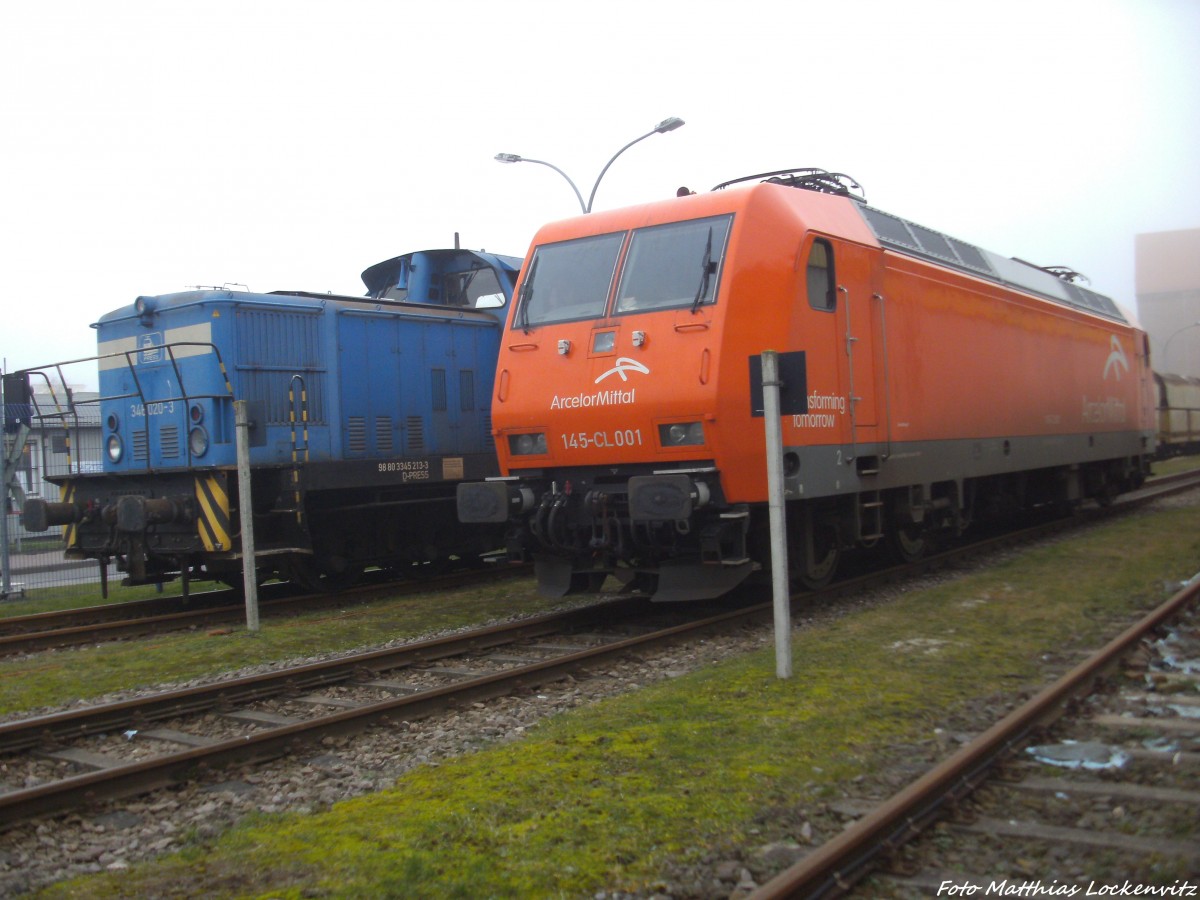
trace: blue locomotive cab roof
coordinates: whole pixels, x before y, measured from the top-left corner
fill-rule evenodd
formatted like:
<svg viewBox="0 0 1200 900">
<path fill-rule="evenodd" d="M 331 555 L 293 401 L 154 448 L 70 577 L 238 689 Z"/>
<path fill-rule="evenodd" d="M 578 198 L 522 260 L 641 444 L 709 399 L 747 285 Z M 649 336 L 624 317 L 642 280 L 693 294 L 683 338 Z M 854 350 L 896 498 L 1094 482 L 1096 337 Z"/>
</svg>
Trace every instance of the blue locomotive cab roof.
<svg viewBox="0 0 1200 900">
<path fill-rule="evenodd" d="M 94 324 L 93 328 L 119 320 L 136 318 L 149 312 L 209 301 L 263 301 L 271 297 L 297 297 L 323 303 L 332 299 L 362 302 L 366 300 L 403 305 L 444 306 L 488 312 L 506 307 L 522 264 L 522 258 L 461 249 L 415 251 L 375 264 L 365 270 L 361 277 L 368 290 L 364 298 L 294 290 L 273 291 L 267 294 L 233 290 L 228 287 L 199 288 L 182 292 L 138 298 L 136 302 L 106 313 Z"/>
<path fill-rule="evenodd" d="M 522 263 L 520 258 L 459 249 L 421 251 L 402 255 L 376 264 L 366 269 L 361 276 L 370 298 L 385 301 L 452 306 L 476 309 L 495 309 L 505 306 Z"/>
</svg>

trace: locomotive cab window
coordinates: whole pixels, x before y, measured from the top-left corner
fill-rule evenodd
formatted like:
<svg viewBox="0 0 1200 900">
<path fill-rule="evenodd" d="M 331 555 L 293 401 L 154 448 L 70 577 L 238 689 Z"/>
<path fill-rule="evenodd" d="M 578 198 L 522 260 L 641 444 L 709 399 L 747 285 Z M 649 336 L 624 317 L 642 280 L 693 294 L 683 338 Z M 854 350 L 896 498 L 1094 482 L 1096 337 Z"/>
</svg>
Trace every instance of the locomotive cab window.
<svg viewBox="0 0 1200 900">
<path fill-rule="evenodd" d="M 603 317 L 612 283 L 618 255 L 626 237 L 624 232 L 609 234 L 544 245 L 537 248 L 519 292 L 518 304 L 513 322 L 513 329 L 524 329 L 550 323 Z"/>
<path fill-rule="evenodd" d="M 720 268 L 730 227 L 731 216 L 722 216 L 644 228 L 634 232 L 621 279 L 616 305 L 616 313 L 629 313 L 657 309 L 690 306 L 694 308 L 715 301 Z"/>
<path fill-rule="evenodd" d="M 497 308 L 504 305 L 504 293 L 496 273 L 490 268 L 481 267 L 462 272 L 447 273 L 444 277 L 444 296 L 441 302 L 448 305 L 461 306 L 472 308 Z"/>
<path fill-rule="evenodd" d="M 832 245 L 826 240 L 818 238 L 813 241 L 809 253 L 806 270 L 807 296 L 810 305 L 813 309 L 831 311 L 835 309 L 837 292 Z"/>
</svg>

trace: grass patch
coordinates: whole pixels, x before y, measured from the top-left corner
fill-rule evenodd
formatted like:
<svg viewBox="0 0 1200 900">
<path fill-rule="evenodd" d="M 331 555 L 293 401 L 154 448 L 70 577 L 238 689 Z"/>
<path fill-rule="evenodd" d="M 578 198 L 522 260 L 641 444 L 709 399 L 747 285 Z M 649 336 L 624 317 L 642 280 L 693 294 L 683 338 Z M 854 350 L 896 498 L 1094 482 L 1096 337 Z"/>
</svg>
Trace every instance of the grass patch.
<svg viewBox="0 0 1200 900">
<path fill-rule="evenodd" d="M 1187 471 L 1191 471 L 1200 468 L 1200 456 L 1191 455 L 1189 456 L 1178 456 L 1165 460 L 1152 462 L 1152 475 L 1169 475 Z"/>
<path fill-rule="evenodd" d="M 755 653 L 549 720 L 524 739 L 412 772 L 387 791 L 338 804 L 319 814 L 273 816 L 244 824 L 214 842 L 119 873 L 61 883 L 43 892 L 46 897 L 236 896 L 241 897 L 588 897 L 600 890 L 645 890 L 668 861 L 692 859 L 719 842 L 748 843 L 755 814 L 768 807 L 816 802 L 848 778 L 869 772 L 881 748 L 926 738 L 967 700 L 1040 685 L 1042 655 L 1099 646 L 1132 611 L 1155 606 L 1200 566 L 1200 507 L 1139 514 L 1054 544 L 1014 555 L 1009 561 L 880 606 L 799 630 L 794 637 L 795 679 L 777 681 L 770 651 Z"/>
<path fill-rule="evenodd" d="M 14 555 L 29 554 L 36 554 L 46 552 L 52 552 L 63 548 L 63 543 L 61 537 L 45 537 L 31 538 L 27 537 L 15 540 L 10 540 L 10 553 Z"/>
<path fill-rule="evenodd" d="M 531 579 L 521 579 L 488 586 L 389 599 L 264 620 L 260 632 L 250 633 L 243 628 L 184 631 L 130 642 L 114 642 L 0 661 L 0 716 L 44 706 L 60 705 L 138 686 L 186 680 L 248 666 L 412 638 L 431 632 L 453 629 L 513 615 L 542 613 L 558 603 L 537 596 Z"/>
</svg>

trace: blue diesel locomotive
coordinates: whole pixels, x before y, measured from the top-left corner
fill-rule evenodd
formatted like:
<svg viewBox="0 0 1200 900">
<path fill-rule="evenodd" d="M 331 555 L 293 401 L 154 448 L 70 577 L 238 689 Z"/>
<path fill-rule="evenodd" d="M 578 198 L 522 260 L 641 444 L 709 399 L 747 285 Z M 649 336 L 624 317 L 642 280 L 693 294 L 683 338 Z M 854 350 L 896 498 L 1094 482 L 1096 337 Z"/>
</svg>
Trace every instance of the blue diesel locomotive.
<svg viewBox="0 0 1200 900">
<path fill-rule="evenodd" d="M 97 325 L 103 472 L 59 477 L 60 502 L 29 499 L 22 515 L 30 531 L 63 525 L 67 558 L 98 560 L 102 573 L 114 558 L 129 584 L 157 583 L 209 578 L 239 585 L 242 578 L 234 400 L 247 401 L 256 570 L 260 579 L 275 575 L 307 586 L 348 582 L 367 566 L 402 570 L 477 556 L 504 543 L 499 532 L 456 523 L 454 496 L 456 483 L 497 473 L 489 410 L 503 317 L 521 259 L 461 249 L 412 252 L 369 267 L 362 275 L 368 295 L 352 297 L 294 291 L 263 294 L 211 288 L 144 298 L 102 317 Z"/>
</svg>

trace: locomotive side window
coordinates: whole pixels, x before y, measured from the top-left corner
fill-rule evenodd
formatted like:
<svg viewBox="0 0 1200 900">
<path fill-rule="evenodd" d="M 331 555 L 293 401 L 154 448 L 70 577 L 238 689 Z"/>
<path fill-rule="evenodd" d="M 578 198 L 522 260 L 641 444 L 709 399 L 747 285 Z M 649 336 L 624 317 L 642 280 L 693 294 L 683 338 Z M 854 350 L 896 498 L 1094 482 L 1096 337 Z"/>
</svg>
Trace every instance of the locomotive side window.
<svg viewBox="0 0 1200 900">
<path fill-rule="evenodd" d="M 832 246 L 826 240 L 818 238 L 813 241 L 809 254 L 806 271 L 807 295 L 810 306 L 816 310 L 834 311 L 836 304 L 836 281 Z"/>
<path fill-rule="evenodd" d="M 447 273 L 444 277 L 444 287 L 442 303 L 447 305 L 464 306 L 471 308 L 496 308 L 504 305 L 504 294 L 498 278 L 492 268 L 475 268 L 464 272 Z"/>
<path fill-rule="evenodd" d="M 618 256 L 625 239 L 625 232 L 619 232 L 541 246 L 537 248 L 519 293 L 519 303 L 513 323 L 515 330 L 549 323 L 603 317 L 612 282 Z"/>
<path fill-rule="evenodd" d="M 731 216 L 722 216 L 644 228 L 634 232 L 621 280 L 616 306 L 617 314 L 690 305 L 694 308 L 715 301 L 720 267 L 730 227 Z"/>
</svg>

